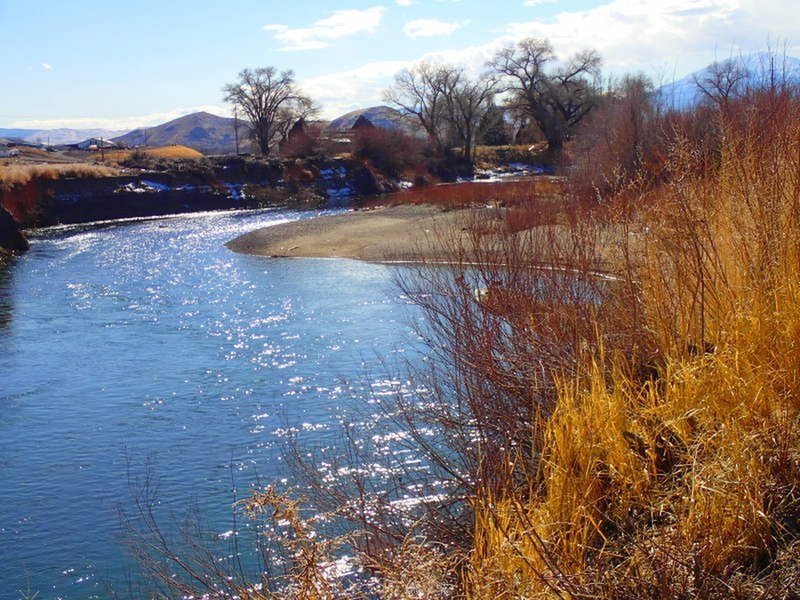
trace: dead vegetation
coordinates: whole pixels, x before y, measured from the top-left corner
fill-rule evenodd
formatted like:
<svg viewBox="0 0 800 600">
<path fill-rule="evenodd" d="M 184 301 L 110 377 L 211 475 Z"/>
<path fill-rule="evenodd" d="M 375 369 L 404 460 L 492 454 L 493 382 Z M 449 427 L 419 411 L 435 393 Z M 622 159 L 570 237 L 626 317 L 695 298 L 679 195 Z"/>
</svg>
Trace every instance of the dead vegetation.
<svg viewBox="0 0 800 600">
<path fill-rule="evenodd" d="M 78 163 L 68 164 L 10 165 L 6 166 L 0 166 L 0 190 L 8 190 L 15 187 L 21 187 L 33 180 L 39 179 L 44 180 L 53 180 L 63 178 L 98 178 L 116 176 L 119 172 L 114 168 L 92 164 Z"/>
<path fill-rule="evenodd" d="M 466 587 L 469 597 L 662 598 L 791 598 L 800 591 L 795 560 L 798 542 L 800 415 L 797 342 L 799 296 L 800 131 L 796 99 L 789 94 L 766 93 L 748 98 L 737 112 L 717 116 L 721 143 L 713 157 L 696 141 L 678 134 L 669 152 L 667 182 L 648 192 L 635 213 L 624 218 L 628 235 L 618 241 L 625 284 L 612 294 L 612 303 L 621 292 L 624 328 L 593 314 L 588 333 L 577 329 L 582 319 L 563 315 L 579 343 L 551 330 L 562 346 L 582 348 L 549 371 L 553 409 L 531 416 L 529 442 L 494 483 L 485 482 L 476 489 L 474 545 Z M 621 332 L 639 332 L 620 346 Z"/>
<path fill-rule="evenodd" d="M 800 142 L 800 99 L 789 89 L 752 91 L 721 110 L 680 115 L 643 114 L 649 134 L 624 164 L 612 157 L 574 171 L 569 185 L 551 181 L 502 185 L 491 199 L 480 185 L 423 187 L 406 197 L 453 206 L 481 203 L 506 211 L 505 236 L 476 224 L 469 229 L 469 241 L 447 247 L 454 269 L 426 263 L 399 275 L 398 285 L 427 315 L 419 332 L 430 348 L 426 371 L 414 374 L 425 390 L 417 396 L 398 395 L 391 408 L 393 422 L 430 467 L 425 480 L 406 472 L 394 488 L 420 497 L 415 512 L 401 512 L 365 469 L 366 450 L 354 442 L 343 460 L 354 475 L 323 483 L 313 463 L 297 461 L 320 505 L 356 527 L 348 546 L 363 568 L 383 582 L 368 590 L 347 587 L 325 568 L 337 554 L 296 517 L 299 505 L 271 491 L 252 500 L 256 509 L 279 510 L 296 533 L 280 593 L 297 598 L 381 597 L 388 598 L 697 598 L 786 599 L 800 596 Z M 263 587 L 240 587 L 218 597 L 272 598 Z M 200 581 L 212 591 L 229 575 L 214 571 Z M 626 148 L 609 144 L 609 158 Z M 198 595 L 197 584 L 179 591 Z"/>
<path fill-rule="evenodd" d="M 147 148 L 106 150 L 102 153 L 95 153 L 95 161 L 101 161 L 105 163 L 116 163 L 123 164 L 131 160 L 164 159 L 176 160 L 181 159 L 202 159 L 204 156 L 201 152 L 183 145 L 172 145 L 166 146 Z"/>
<path fill-rule="evenodd" d="M 563 211 L 564 187 L 562 179 L 553 177 L 539 177 L 522 180 L 488 184 L 480 182 L 470 182 L 416 187 L 389 197 L 387 204 L 432 204 L 446 208 L 493 207 L 503 208 L 508 207 L 527 207 L 554 215 Z"/>
</svg>

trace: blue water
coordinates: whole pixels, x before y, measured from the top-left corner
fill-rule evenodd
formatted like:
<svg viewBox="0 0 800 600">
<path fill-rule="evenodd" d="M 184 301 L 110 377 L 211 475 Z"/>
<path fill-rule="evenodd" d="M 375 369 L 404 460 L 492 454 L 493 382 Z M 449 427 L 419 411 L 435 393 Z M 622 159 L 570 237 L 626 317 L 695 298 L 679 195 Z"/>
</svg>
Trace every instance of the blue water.
<svg viewBox="0 0 800 600">
<path fill-rule="evenodd" d="M 151 461 L 163 507 L 177 510 L 195 501 L 208 515 L 215 532 L 225 535 L 234 486 L 239 496 L 256 480 L 292 479 L 280 458 L 283 436 L 294 429 L 319 447 L 338 442 L 337 420 L 368 397 L 368 391 L 398 385 L 384 375 L 413 352 L 412 308 L 393 286 L 390 267 L 345 260 L 275 259 L 237 255 L 222 245 L 239 234 L 278 221 L 312 217 L 316 214 L 262 211 L 181 216 L 170 219 L 45 230 L 33 237 L 31 251 L 0 270 L 0 600 L 20 599 L 26 592 L 39 592 L 38 599 L 108 597 L 108 584 L 120 588 L 133 569 L 122 539 L 117 507 L 131 502 L 130 478 L 140 478 Z"/>
</svg>

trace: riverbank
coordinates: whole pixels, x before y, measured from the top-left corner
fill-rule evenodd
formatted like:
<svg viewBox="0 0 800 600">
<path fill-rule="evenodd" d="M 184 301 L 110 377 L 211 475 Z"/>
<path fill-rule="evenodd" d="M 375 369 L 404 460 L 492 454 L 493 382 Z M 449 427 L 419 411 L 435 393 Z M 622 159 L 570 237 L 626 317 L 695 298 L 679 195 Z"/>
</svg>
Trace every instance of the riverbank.
<svg viewBox="0 0 800 600">
<path fill-rule="evenodd" d="M 396 191 L 398 184 L 371 168 L 363 161 L 347 158 L 283 159 L 253 159 L 241 157 L 219 157 L 190 161 L 168 161 L 149 165 L 148 170 L 128 166 L 117 169 L 87 165 L 73 165 L 60 169 L 49 166 L 25 165 L 0 166 L 0 203 L 14 218 L 21 229 L 63 224 L 74 224 L 108 220 L 157 216 L 218 210 L 288 206 L 306 207 L 349 206 L 356 198 L 371 197 Z"/>
<path fill-rule="evenodd" d="M 530 208 L 516 211 L 507 207 L 445 206 L 437 204 L 400 204 L 370 209 L 357 210 L 342 214 L 276 224 L 244 234 L 225 244 L 229 249 L 238 253 L 270 257 L 321 258 L 340 258 L 376 262 L 440 262 L 503 263 L 508 260 L 508 252 L 517 252 L 524 247 L 537 264 L 551 268 L 563 267 L 565 253 L 574 242 L 574 231 L 569 224 L 563 222 L 563 213 L 552 206 L 541 211 Z M 614 226 L 605 226 L 597 230 L 597 263 L 590 266 L 593 273 L 607 275 L 609 266 L 619 259 L 614 241 L 620 233 Z"/>
<path fill-rule="evenodd" d="M 400 205 L 350 212 L 343 215 L 328 216 L 274 225 L 245 234 L 227 243 L 227 247 L 238 253 L 275 257 L 310 257 L 345 258 L 376 262 L 387 261 L 443 260 L 448 258 L 447 248 L 453 246 L 447 242 L 466 241 L 466 224 L 475 211 L 467 209 L 449 210 L 429 205 Z"/>
</svg>

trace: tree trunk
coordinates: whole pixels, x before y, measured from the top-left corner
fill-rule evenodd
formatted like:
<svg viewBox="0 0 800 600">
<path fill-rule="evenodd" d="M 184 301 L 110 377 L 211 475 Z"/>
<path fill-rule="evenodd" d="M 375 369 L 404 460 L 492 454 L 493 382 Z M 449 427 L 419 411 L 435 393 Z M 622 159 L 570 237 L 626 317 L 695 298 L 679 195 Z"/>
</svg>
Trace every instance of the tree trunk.
<svg viewBox="0 0 800 600">
<path fill-rule="evenodd" d="M 466 164 L 472 165 L 473 161 L 473 145 L 470 141 L 465 141 L 463 145 L 463 157 Z"/>
<path fill-rule="evenodd" d="M 269 137 L 264 135 L 263 132 L 259 132 L 257 139 L 260 152 L 263 156 L 267 156 L 269 153 Z"/>
<path fill-rule="evenodd" d="M 260 152 L 264 156 L 269 155 L 271 136 L 271 127 L 261 122 L 254 122 L 251 124 L 252 132 L 252 137 L 257 144 Z"/>
<path fill-rule="evenodd" d="M 530 101 L 528 105 L 528 113 L 546 139 L 549 149 L 554 156 L 559 155 L 563 147 L 564 140 L 566 135 L 566 124 L 556 115 L 545 107 L 536 102 Z"/>
<path fill-rule="evenodd" d="M 473 163 L 474 137 L 472 128 L 468 125 L 465 131 L 463 149 L 463 154 L 465 162 L 471 167 Z"/>
</svg>

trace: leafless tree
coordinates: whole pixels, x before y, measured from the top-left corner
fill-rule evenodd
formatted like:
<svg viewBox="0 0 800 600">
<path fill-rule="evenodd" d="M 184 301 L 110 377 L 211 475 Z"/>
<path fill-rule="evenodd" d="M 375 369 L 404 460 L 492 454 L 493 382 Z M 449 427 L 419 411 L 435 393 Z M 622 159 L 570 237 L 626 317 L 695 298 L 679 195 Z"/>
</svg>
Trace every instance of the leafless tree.
<svg viewBox="0 0 800 600">
<path fill-rule="evenodd" d="M 445 97 L 447 108 L 447 119 L 463 150 L 463 156 L 466 162 L 471 164 L 473 151 L 476 142 L 476 138 L 482 119 L 493 105 L 492 101 L 497 90 L 497 78 L 492 74 L 486 74 L 475 79 L 468 78 L 463 70 L 449 67 L 453 76 L 446 80 L 451 86 L 446 90 Z"/>
<path fill-rule="evenodd" d="M 501 49 L 488 64 L 507 82 L 506 91 L 510 92 L 509 106 L 526 113 L 535 121 L 553 150 L 558 151 L 574 128 L 597 104 L 597 84 L 601 60 L 595 51 L 589 50 L 578 53 L 562 67 L 553 69 L 548 68 L 557 59 L 549 40 L 527 38 L 514 45 Z"/>
<path fill-rule="evenodd" d="M 416 117 L 434 144 L 443 152 L 447 147 L 447 109 L 446 90 L 452 86 L 450 80 L 454 75 L 451 69 L 445 66 L 422 62 L 412 68 L 403 70 L 395 76 L 395 84 L 384 92 L 384 99 L 399 108 L 403 113 Z"/>
<path fill-rule="evenodd" d="M 474 79 L 469 77 L 462 67 L 443 64 L 434 64 L 423 62 L 411 69 L 404 70 L 396 76 L 394 85 L 385 92 L 384 98 L 405 113 L 416 117 L 431 139 L 441 151 L 445 151 L 452 143 L 462 147 L 465 160 L 470 163 L 480 121 L 492 105 L 492 101 L 497 91 L 497 77 L 493 74 L 486 74 Z"/>
<path fill-rule="evenodd" d="M 316 116 L 319 111 L 319 107 L 310 98 L 306 98 L 303 102 L 298 102 L 294 103 L 290 106 L 283 107 L 279 112 L 276 122 L 276 126 L 277 136 L 280 142 L 285 142 L 288 138 L 289 133 L 293 126 L 301 120 L 305 122 L 309 122 Z"/>
<path fill-rule="evenodd" d="M 285 137 L 292 123 L 302 116 L 307 117 L 314 113 L 316 109 L 311 99 L 299 90 L 294 79 L 294 73 L 290 70 L 280 72 L 272 66 L 263 68 L 245 69 L 239 73 L 239 82 L 224 85 L 225 101 L 231 103 L 240 110 L 250 121 L 251 136 L 258 146 L 262 154 L 267 155 L 274 143 Z"/>
<path fill-rule="evenodd" d="M 751 86 L 755 88 L 765 90 L 772 94 L 785 92 L 789 91 L 796 94 L 798 90 L 797 77 L 792 75 L 793 68 L 791 66 L 788 47 L 785 42 L 782 47 L 776 48 L 769 44 L 765 51 L 756 56 L 756 64 L 752 64 L 751 69 L 755 71 Z"/>
<path fill-rule="evenodd" d="M 743 93 L 743 87 L 749 75 L 748 70 L 742 62 L 734 59 L 729 59 L 721 62 L 714 62 L 703 74 L 694 76 L 694 82 L 700 93 L 723 109 L 727 107 L 730 101 Z"/>
</svg>

